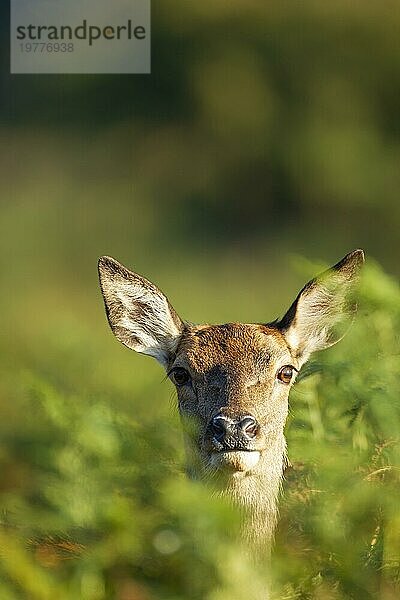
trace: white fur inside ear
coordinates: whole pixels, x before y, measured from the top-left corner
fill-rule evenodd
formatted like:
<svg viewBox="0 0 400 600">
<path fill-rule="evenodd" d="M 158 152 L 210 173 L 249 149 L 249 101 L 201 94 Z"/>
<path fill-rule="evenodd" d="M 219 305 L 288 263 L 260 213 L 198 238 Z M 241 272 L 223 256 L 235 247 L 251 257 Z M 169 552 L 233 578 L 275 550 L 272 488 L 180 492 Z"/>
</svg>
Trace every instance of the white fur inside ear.
<svg viewBox="0 0 400 600">
<path fill-rule="evenodd" d="M 299 299 L 296 316 L 293 322 L 286 332 L 285 337 L 289 346 L 296 352 L 300 352 L 303 354 L 302 359 L 306 360 L 311 352 L 322 349 L 328 345 L 329 330 L 340 317 L 342 304 L 344 299 L 340 292 L 335 296 L 322 286 L 313 290 L 312 293 L 306 294 Z M 308 352 L 305 348 L 309 348 Z"/>
<path fill-rule="evenodd" d="M 144 353 L 154 355 L 157 351 L 160 338 L 164 338 L 171 341 L 172 346 L 174 340 L 179 337 L 180 331 L 174 321 L 168 306 L 168 303 L 165 297 L 149 292 L 139 285 L 125 284 L 117 291 L 117 297 L 125 309 L 125 313 L 121 321 L 121 326 L 131 332 L 134 337 L 141 341 L 134 350 Z"/>
<path fill-rule="evenodd" d="M 171 354 L 176 350 L 183 327 L 183 324 L 163 293 L 153 284 L 144 278 L 130 271 L 109 257 L 102 261 L 99 270 L 102 290 L 107 309 L 108 318 L 113 332 L 122 343 L 138 352 L 150 355 L 156 358 L 161 364 L 166 365 Z"/>
<path fill-rule="evenodd" d="M 298 359 L 300 366 L 308 359 L 311 353 L 328 347 L 334 344 L 342 338 L 350 323 L 353 310 L 349 298 L 354 284 L 339 271 L 329 270 L 322 277 L 312 281 L 305 286 L 283 320 L 287 319 L 290 314 L 289 323 L 282 331 L 289 346 Z"/>
</svg>

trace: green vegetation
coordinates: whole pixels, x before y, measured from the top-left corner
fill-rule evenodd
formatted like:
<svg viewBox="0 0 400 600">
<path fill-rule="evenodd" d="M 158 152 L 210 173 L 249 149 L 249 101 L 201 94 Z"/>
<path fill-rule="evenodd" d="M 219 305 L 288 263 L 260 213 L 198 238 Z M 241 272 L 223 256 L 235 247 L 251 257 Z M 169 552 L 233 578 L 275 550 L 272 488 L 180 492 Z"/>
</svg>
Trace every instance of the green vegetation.
<svg viewBox="0 0 400 600">
<path fill-rule="evenodd" d="M 18 334 L 8 353 L 1 379 L 1 459 L 0 598 L 67 599 L 194 599 L 227 600 L 247 597 L 250 579 L 254 585 L 264 585 L 266 564 L 260 572 L 235 543 L 237 516 L 232 509 L 211 496 L 204 484 L 188 482 L 182 474 L 182 442 L 177 414 L 168 398 L 171 388 L 150 360 L 126 351 L 111 339 L 104 317 L 93 331 L 91 313 L 57 314 L 57 322 L 38 334 L 38 323 L 16 324 Z M 292 467 L 287 471 L 281 503 L 281 516 L 271 570 L 276 599 L 368 599 L 391 600 L 399 593 L 400 561 L 400 522 L 398 517 L 400 458 L 399 349 L 400 289 L 374 265 L 367 267 L 360 292 L 360 313 L 346 338 L 335 347 L 320 354 L 306 368 L 291 394 L 291 413 L 286 431 Z"/>
<path fill-rule="evenodd" d="M 360 305 L 361 313 L 345 339 L 307 366 L 291 397 L 292 415 L 287 427 L 289 454 L 294 467 L 287 475 L 274 571 L 286 592 L 277 598 L 365 599 L 372 598 L 386 599 L 395 598 L 400 594 L 400 532 L 399 528 L 400 456 L 400 409 L 399 396 L 400 356 L 399 347 L 400 291 L 398 285 L 383 275 L 375 265 L 366 269 L 361 292 Z"/>
</svg>

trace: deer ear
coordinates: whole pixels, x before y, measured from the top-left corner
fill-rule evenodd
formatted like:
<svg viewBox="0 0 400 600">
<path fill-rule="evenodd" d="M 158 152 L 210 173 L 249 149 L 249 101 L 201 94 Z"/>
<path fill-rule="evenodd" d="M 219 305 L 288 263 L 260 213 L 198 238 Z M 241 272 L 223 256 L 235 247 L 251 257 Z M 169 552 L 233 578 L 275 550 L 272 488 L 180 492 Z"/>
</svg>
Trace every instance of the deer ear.
<svg viewBox="0 0 400 600">
<path fill-rule="evenodd" d="M 306 284 L 297 297 L 294 302 L 278 325 L 292 351 L 298 359 L 300 364 L 304 363 L 312 352 L 326 348 L 338 342 L 345 334 L 357 309 L 354 299 L 354 290 L 359 274 L 360 269 L 364 262 L 364 251 L 356 250 L 346 256 L 334 266 Z"/>
<path fill-rule="evenodd" d="M 128 347 L 137 351 L 154 357 L 165 366 L 176 349 L 184 327 L 183 323 L 162 292 L 153 284 L 143 277 L 130 271 L 112 257 L 102 256 L 98 263 L 100 283 L 108 319 L 111 328 L 118 340 Z"/>
</svg>

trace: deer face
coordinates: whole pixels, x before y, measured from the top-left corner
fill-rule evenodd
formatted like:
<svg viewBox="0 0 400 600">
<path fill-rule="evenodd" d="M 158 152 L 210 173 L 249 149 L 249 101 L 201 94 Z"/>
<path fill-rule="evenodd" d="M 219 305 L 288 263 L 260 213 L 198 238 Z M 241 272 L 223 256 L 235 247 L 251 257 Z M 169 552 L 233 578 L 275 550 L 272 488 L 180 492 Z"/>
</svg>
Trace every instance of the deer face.
<svg viewBox="0 0 400 600">
<path fill-rule="evenodd" d="M 264 451 L 274 443 L 277 436 L 282 435 L 287 412 L 289 390 L 298 368 L 296 358 L 292 355 L 283 335 L 277 329 L 263 325 L 230 323 L 223 325 L 192 327 L 186 329 L 182 335 L 174 359 L 168 369 L 169 376 L 177 388 L 179 408 L 184 422 L 188 422 L 188 443 L 201 462 L 201 466 L 207 470 L 248 471 L 256 468 Z"/>
<path fill-rule="evenodd" d="M 289 391 L 298 371 L 312 352 L 330 346 L 343 336 L 343 326 L 355 309 L 351 297 L 354 283 L 364 259 L 362 250 L 356 250 L 329 270 L 307 284 L 301 291 L 281 321 L 270 324 L 244 324 L 236 323 L 195 326 L 182 321 L 163 294 L 154 284 L 127 269 L 112 258 L 102 257 L 99 262 L 100 281 L 109 322 L 116 337 L 125 345 L 140 352 L 154 356 L 164 367 L 177 390 L 179 409 L 185 429 L 188 454 L 192 469 L 198 472 L 223 472 L 228 475 L 255 473 L 263 468 L 269 448 L 277 446 L 284 447 L 283 431 L 287 415 Z"/>
</svg>

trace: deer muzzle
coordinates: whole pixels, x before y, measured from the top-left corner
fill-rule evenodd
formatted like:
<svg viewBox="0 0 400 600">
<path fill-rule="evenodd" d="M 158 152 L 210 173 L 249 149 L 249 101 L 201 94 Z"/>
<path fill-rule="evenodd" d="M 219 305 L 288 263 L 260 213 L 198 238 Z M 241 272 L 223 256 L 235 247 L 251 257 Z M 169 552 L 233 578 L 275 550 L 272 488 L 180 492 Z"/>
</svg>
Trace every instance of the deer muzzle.
<svg viewBox="0 0 400 600">
<path fill-rule="evenodd" d="M 258 462 L 260 458 L 260 452 L 255 445 L 257 437 L 260 427 L 256 419 L 251 415 L 246 415 L 235 418 L 231 418 L 219 412 L 210 422 L 208 428 L 208 434 L 210 439 L 210 451 L 211 465 L 216 468 L 221 469 L 226 469 L 234 471 L 248 471 L 254 467 Z"/>
</svg>

